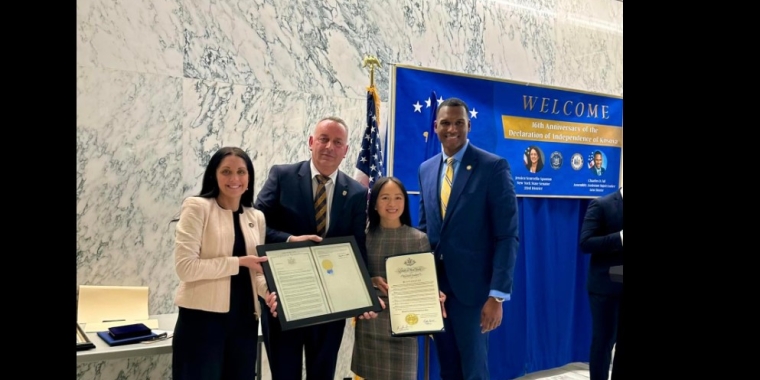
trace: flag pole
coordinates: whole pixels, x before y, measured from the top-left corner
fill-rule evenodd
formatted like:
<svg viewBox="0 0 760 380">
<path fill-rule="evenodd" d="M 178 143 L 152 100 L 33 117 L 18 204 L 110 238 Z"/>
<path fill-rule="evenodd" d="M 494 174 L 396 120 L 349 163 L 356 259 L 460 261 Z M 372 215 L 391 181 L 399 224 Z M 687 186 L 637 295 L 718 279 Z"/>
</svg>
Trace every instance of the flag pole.
<svg viewBox="0 0 760 380">
<path fill-rule="evenodd" d="M 370 75 L 370 83 L 367 89 L 367 94 L 373 94 L 374 104 L 375 102 L 374 111 L 376 120 L 378 127 L 378 136 L 381 123 L 380 118 L 380 100 L 375 87 L 374 74 L 375 68 L 381 66 L 381 62 L 376 56 L 366 55 L 362 61 L 362 67 L 366 68 L 369 67 Z M 368 174 L 359 169 L 358 164 L 354 174 L 354 179 L 356 180 L 364 186 L 370 188 Z M 369 193 L 368 195 L 368 201 L 369 199 Z"/>
<path fill-rule="evenodd" d="M 369 67 L 370 71 L 370 86 L 366 89 L 374 94 L 376 94 L 374 79 L 374 71 L 375 67 L 380 67 L 381 63 L 379 59 L 373 56 L 368 55 L 363 58 L 362 65 L 363 68 Z M 365 174 L 361 173 L 357 168 L 355 176 L 355 179 L 364 185 L 369 187 L 368 183 L 368 179 Z M 377 117 L 377 121 L 378 125 L 380 124 L 379 117 L 379 105 L 377 105 L 375 110 Z M 354 373 L 354 380 L 362 380 L 364 379 Z M 355 316 L 352 320 L 352 324 L 355 328 L 356 320 Z M 367 218 L 367 227 L 369 222 Z"/>
</svg>

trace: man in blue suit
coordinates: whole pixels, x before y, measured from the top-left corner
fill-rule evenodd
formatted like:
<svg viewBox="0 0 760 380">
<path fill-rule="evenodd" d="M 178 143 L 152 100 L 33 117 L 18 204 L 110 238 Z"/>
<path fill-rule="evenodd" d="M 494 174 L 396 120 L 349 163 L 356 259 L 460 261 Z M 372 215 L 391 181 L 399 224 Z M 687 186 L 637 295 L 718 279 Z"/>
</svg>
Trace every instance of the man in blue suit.
<svg viewBox="0 0 760 380">
<path fill-rule="evenodd" d="M 598 176 L 600 176 L 604 174 L 605 170 L 606 169 L 602 167 L 603 160 L 602 153 L 599 151 L 595 151 L 593 155 L 593 164 L 591 168 L 591 171 Z"/>
<path fill-rule="evenodd" d="M 310 160 L 288 165 L 276 165 L 271 168 L 268 179 L 259 193 L 254 206 L 265 214 L 267 229 L 266 244 L 310 240 L 320 242 L 323 237 L 354 236 L 361 252 L 362 258 L 367 262 L 365 227 L 366 221 L 367 188 L 338 169 L 348 150 L 348 127 L 342 119 L 335 117 L 328 117 L 319 121 L 309 139 Z M 307 379 L 333 379 L 339 350 L 345 327 L 345 320 L 283 331 L 275 314 L 271 312 L 276 306 L 276 294 L 266 293 L 266 299 L 262 301 L 262 331 L 273 380 L 302 379 L 303 352 L 305 348 Z M 323 181 L 326 194 L 326 220 L 325 233 L 319 236 L 315 205 L 315 197 L 320 186 L 318 181 Z M 375 318 L 376 313 L 364 313 L 363 318 Z"/>
<path fill-rule="evenodd" d="M 592 320 L 592 338 L 589 363 L 590 380 L 608 380 L 612 351 L 616 341 L 617 327 L 624 284 L 612 281 L 609 271 L 612 266 L 623 265 L 623 197 L 622 188 L 615 192 L 592 200 L 589 204 L 582 225 L 579 241 L 581 250 L 591 255 L 587 279 L 587 288 Z"/>
<path fill-rule="evenodd" d="M 420 229 L 426 232 L 435 255 L 440 289 L 447 295 L 446 308 L 447 316 L 444 320 L 445 332 L 434 336 L 441 369 L 441 378 L 445 380 L 475 379 L 489 379 L 488 361 L 488 333 L 500 325 L 503 312 L 501 303 L 510 299 L 518 245 L 518 220 L 516 195 L 509 165 L 505 159 L 478 148 L 468 142 L 467 135 L 471 128 L 468 106 L 461 99 L 449 98 L 439 105 L 435 122 L 435 131 L 442 145 L 442 152 L 422 163 L 419 169 L 420 197 Z M 447 170 L 449 158 L 453 158 L 452 171 Z"/>
</svg>

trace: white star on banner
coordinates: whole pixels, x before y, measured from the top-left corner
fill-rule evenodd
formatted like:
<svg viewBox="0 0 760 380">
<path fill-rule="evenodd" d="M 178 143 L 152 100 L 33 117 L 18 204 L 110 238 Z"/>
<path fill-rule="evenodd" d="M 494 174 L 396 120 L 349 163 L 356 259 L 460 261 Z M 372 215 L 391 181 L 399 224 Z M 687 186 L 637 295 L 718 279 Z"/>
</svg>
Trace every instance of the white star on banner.
<svg viewBox="0 0 760 380">
<path fill-rule="evenodd" d="M 414 112 L 418 112 L 421 113 L 421 109 L 422 105 L 421 105 L 418 100 L 416 104 L 413 104 L 414 108 Z"/>
</svg>

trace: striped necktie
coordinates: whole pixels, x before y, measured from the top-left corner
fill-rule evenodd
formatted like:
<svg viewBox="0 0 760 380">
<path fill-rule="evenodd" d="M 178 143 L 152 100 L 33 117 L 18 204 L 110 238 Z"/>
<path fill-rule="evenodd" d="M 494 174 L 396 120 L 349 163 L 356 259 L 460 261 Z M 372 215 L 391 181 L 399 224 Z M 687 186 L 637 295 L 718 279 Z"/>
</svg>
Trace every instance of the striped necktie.
<svg viewBox="0 0 760 380">
<path fill-rule="evenodd" d="M 446 210 L 453 182 L 453 165 L 455 160 L 453 157 L 449 157 L 446 162 L 447 162 L 447 166 L 445 174 L 444 180 L 441 185 L 441 207 L 442 219 L 445 219 Z"/>
<path fill-rule="evenodd" d="M 317 233 L 318 236 L 324 237 L 326 231 L 327 201 L 327 197 L 325 185 L 331 178 L 321 175 L 317 175 L 316 177 L 318 184 L 314 203 L 316 215 Z"/>
</svg>

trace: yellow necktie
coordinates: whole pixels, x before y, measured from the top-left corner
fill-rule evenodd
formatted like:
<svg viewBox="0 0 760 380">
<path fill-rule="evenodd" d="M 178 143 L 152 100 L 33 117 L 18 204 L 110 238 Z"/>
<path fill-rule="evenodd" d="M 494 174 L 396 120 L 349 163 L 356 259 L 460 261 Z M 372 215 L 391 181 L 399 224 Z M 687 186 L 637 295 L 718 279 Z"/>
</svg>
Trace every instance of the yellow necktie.
<svg viewBox="0 0 760 380">
<path fill-rule="evenodd" d="M 444 180 L 441 185 L 441 207 L 442 219 L 445 218 L 446 209 L 451 191 L 453 180 L 453 169 L 454 157 L 447 158 L 447 166 L 445 174 Z"/>
</svg>

